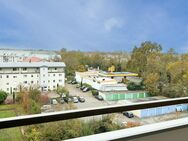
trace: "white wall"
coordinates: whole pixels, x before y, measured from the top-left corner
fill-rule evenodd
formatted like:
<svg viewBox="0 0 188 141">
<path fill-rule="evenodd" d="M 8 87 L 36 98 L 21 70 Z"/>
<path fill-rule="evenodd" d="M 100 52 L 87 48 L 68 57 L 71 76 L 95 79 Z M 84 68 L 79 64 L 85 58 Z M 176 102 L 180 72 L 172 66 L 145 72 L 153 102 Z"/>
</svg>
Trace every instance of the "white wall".
<svg viewBox="0 0 188 141">
<path fill-rule="evenodd" d="M 46 90 L 53 90 L 57 88 L 57 85 L 62 86 L 64 86 L 65 76 L 64 71 L 61 67 L 61 69 L 55 69 L 57 70 L 53 72 L 53 71 L 48 72 L 48 68 L 46 67 L 40 67 L 42 68 L 38 69 L 40 71 L 36 71 L 36 68 L 27 68 L 27 71 L 23 71 L 23 69 L 21 68 L 17 69 L 20 71 L 13 71 L 13 68 L 1 68 L 0 75 L 0 89 L 9 93 L 11 93 L 11 88 L 13 93 L 14 90 L 15 92 L 19 90 L 18 87 L 20 85 L 25 86 L 23 87 L 28 87 L 32 85 L 37 85 L 41 87 L 46 86 Z"/>
</svg>

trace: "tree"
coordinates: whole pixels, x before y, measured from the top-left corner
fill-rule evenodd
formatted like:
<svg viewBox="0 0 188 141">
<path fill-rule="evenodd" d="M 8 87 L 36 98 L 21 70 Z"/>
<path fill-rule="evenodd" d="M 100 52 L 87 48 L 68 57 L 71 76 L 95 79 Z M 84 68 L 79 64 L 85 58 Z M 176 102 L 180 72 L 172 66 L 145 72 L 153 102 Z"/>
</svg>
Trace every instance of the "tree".
<svg viewBox="0 0 188 141">
<path fill-rule="evenodd" d="M 145 86 L 146 84 L 146 91 L 147 89 L 150 93 L 151 91 L 151 94 L 156 95 L 159 93 L 158 84 L 159 79 L 159 75 L 156 73 L 150 73 L 150 75 L 149 73 L 144 81 Z"/>
<path fill-rule="evenodd" d="M 91 120 L 87 122 L 82 121 L 84 120 L 76 119 L 65 121 L 61 121 L 39 125 L 31 126 L 27 127 L 26 133 L 26 137 L 29 139 L 38 138 L 36 139 L 47 141 L 55 141 L 64 140 L 77 137 L 83 136 L 110 131 L 120 129 L 120 127 L 114 123 L 111 121 L 113 121 L 113 117 L 111 116 L 104 116 L 103 115 L 102 120 Z"/>
<path fill-rule="evenodd" d="M 7 93 L 1 90 L 0 91 L 0 104 L 2 104 L 6 99 L 8 95 Z"/>
<path fill-rule="evenodd" d="M 69 91 L 64 87 L 60 86 L 58 86 L 56 90 L 56 92 L 59 96 L 60 95 L 61 98 L 63 94 L 67 97 L 69 95 Z"/>
<path fill-rule="evenodd" d="M 26 113 L 33 114 L 40 113 L 41 99 L 41 92 L 37 89 L 39 88 L 29 88 L 29 90 L 22 88 L 17 94 L 16 101 L 20 104 L 21 104 L 23 108 Z"/>
<path fill-rule="evenodd" d="M 147 41 L 142 43 L 141 44 L 139 48 L 135 47 L 133 50 L 131 57 L 132 58 L 128 61 L 127 65 L 127 69 L 134 72 L 141 73 L 141 76 L 144 71 L 145 71 L 147 63 L 148 63 L 148 57 L 151 55 L 155 54 L 160 53 L 162 49 L 161 45 Z"/>
</svg>

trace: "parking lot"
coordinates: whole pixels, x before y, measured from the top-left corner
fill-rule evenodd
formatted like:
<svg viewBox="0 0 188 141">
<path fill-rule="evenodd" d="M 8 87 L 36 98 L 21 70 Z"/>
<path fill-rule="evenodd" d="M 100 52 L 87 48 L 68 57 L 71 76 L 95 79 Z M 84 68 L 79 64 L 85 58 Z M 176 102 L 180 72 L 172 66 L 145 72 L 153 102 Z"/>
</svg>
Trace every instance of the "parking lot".
<svg viewBox="0 0 188 141">
<path fill-rule="evenodd" d="M 70 96 L 79 96 L 84 97 L 85 101 L 86 102 L 80 103 L 81 102 L 75 103 L 71 102 L 71 105 L 76 108 L 80 109 L 89 108 L 99 107 L 118 104 L 118 105 L 123 102 L 126 103 L 125 101 L 100 101 L 93 96 L 91 92 L 92 91 L 84 92 L 82 91 L 78 88 L 76 88 L 76 85 L 70 84 L 66 84 L 65 86 L 69 91 Z M 158 116 L 154 117 L 142 118 L 135 117 L 131 118 L 129 118 L 125 116 L 121 113 L 113 113 L 114 121 L 115 122 L 119 124 L 129 123 L 141 125 L 154 123 L 163 121 L 170 120 L 183 117 L 188 116 L 188 112 L 183 112 L 179 113 L 174 113 Z M 94 119 L 100 119 L 103 117 L 100 115 L 96 116 L 81 118 L 84 119 L 86 121 Z M 65 107 L 69 105 L 65 103 L 62 105 L 63 104 L 58 104 L 59 108 L 58 108 L 59 110 L 66 109 Z M 56 94 L 50 94 L 51 96 L 55 97 L 59 96 Z M 57 107 L 57 105 L 53 105 L 56 107 Z M 58 109 L 56 108 L 54 109 L 56 109 L 55 111 Z"/>
<path fill-rule="evenodd" d="M 100 101 L 93 97 L 91 91 L 86 92 L 82 92 L 79 88 L 76 88 L 76 85 L 70 84 L 66 84 L 66 88 L 68 89 L 71 96 L 80 96 L 84 97 L 86 101 L 83 103 L 74 103 L 75 106 L 79 109 L 86 108 L 101 107 L 101 106 L 114 105 L 118 103 L 118 101 Z M 127 122 L 139 122 L 140 124 L 140 119 L 136 117 L 132 118 L 129 118 L 125 116 L 121 113 L 114 113 L 116 114 L 112 114 L 114 115 L 114 119 L 116 123 L 121 123 L 126 121 Z M 100 116 L 92 116 L 96 118 L 97 117 L 102 117 Z M 91 119 L 91 117 L 88 118 Z"/>
<path fill-rule="evenodd" d="M 76 85 L 68 84 L 66 84 L 65 87 L 69 90 L 69 94 L 72 96 L 80 96 L 84 97 L 85 101 L 84 103 L 75 103 L 75 106 L 80 109 L 82 108 L 86 108 L 99 107 L 108 105 L 108 103 L 104 101 L 100 101 L 93 97 L 91 91 L 86 92 L 82 92 L 79 88 L 76 88 Z"/>
</svg>

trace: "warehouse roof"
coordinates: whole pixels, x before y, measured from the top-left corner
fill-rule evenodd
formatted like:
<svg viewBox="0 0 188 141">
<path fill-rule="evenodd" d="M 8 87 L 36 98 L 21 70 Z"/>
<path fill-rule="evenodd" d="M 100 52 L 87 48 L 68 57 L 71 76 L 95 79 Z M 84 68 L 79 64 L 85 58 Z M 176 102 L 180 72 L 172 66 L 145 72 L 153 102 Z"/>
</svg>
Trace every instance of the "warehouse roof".
<svg viewBox="0 0 188 141">
<path fill-rule="evenodd" d="M 138 76 L 138 74 L 130 72 L 109 72 L 101 71 L 99 74 L 99 75 L 104 76 L 117 77 L 131 76 Z"/>
<path fill-rule="evenodd" d="M 132 94 L 137 93 L 135 94 L 140 93 L 147 93 L 147 91 L 136 91 L 122 90 L 118 90 L 120 91 L 114 90 L 110 90 L 112 91 L 102 91 L 102 93 L 107 94 L 130 94 L 130 93 Z"/>
<path fill-rule="evenodd" d="M 167 97 L 161 96 L 153 96 L 155 97 L 150 97 L 137 99 L 134 99 L 128 100 L 133 103 L 140 102 L 154 101 L 158 100 L 167 99 Z"/>
<path fill-rule="evenodd" d="M 65 64 L 62 62 L 0 62 L 0 68 L 6 68 L 21 67 L 45 67 L 43 66 L 48 67 L 65 67 Z"/>
</svg>

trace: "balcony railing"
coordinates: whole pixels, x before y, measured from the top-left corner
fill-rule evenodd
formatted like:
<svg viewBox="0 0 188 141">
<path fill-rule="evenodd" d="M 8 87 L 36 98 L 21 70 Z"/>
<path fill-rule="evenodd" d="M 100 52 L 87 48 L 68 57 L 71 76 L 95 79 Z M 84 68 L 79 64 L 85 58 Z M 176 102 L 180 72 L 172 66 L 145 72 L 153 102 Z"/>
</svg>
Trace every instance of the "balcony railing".
<svg viewBox="0 0 188 141">
<path fill-rule="evenodd" d="M 171 105 L 188 103 L 188 97 L 184 97 L 182 98 L 178 98 L 161 100 L 145 102 L 141 102 L 134 104 L 119 105 L 107 106 L 96 108 L 80 109 L 65 111 L 49 113 L 38 114 L 34 115 L 29 115 L 0 119 L 0 129 L 8 128 L 13 127 L 43 123 L 62 120 L 92 116 L 104 114 L 114 113 L 118 112 L 149 108 L 165 106 Z M 74 140 L 97 140 L 95 139 L 102 140 L 122 140 L 127 139 L 125 140 L 135 139 L 139 137 L 143 137 L 143 141 L 146 140 L 146 136 L 150 136 L 154 135 L 168 131 L 168 132 L 174 129 L 179 129 L 179 128 L 183 129 L 184 127 L 184 126 L 188 127 L 188 119 L 188 118 L 184 118 L 180 119 L 174 120 L 164 122 L 147 125 L 125 129 L 110 132 L 94 135 L 79 138 L 73 139 L 70 140 Z M 186 130 L 184 129 L 185 130 L 183 131 L 188 131 L 187 127 Z M 188 137 L 187 133 L 185 137 Z M 155 136 L 154 139 L 153 141 L 155 140 Z"/>
</svg>

